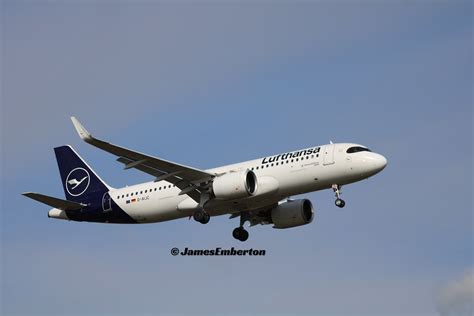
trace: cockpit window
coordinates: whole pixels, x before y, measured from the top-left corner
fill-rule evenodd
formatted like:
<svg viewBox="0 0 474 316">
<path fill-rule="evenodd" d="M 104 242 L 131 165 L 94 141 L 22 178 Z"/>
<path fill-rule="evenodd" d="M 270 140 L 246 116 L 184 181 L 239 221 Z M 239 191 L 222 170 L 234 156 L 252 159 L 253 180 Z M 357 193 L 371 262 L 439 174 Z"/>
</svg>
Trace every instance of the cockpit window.
<svg viewBox="0 0 474 316">
<path fill-rule="evenodd" d="M 371 152 L 371 150 L 367 148 L 361 147 L 355 146 L 357 147 L 351 147 L 347 149 L 346 153 L 353 153 L 365 151 Z"/>
</svg>

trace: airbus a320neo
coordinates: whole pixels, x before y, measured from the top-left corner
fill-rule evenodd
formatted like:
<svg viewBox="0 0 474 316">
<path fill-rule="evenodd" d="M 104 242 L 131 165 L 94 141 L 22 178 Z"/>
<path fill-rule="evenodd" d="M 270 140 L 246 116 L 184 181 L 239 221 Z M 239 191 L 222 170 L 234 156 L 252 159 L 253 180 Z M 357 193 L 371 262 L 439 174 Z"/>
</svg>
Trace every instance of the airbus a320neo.
<svg viewBox="0 0 474 316">
<path fill-rule="evenodd" d="M 274 228 L 283 229 L 300 226 L 312 222 L 314 215 L 313 205 L 309 199 L 289 199 L 289 197 L 318 190 L 331 189 L 336 193 L 335 205 L 343 208 L 345 203 L 340 197 L 341 186 L 353 183 L 370 177 L 382 171 L 387 163 L 386 158 L 361 145 L 350 143 L 332 143 L 269 156 L 253 160 L 206 170 L 197 169 L 121 147 L 93 137 L 80 123 L 76 118 L 72 117 L 72 121 L 80 137 L 86 142 L 118 157 L 117 160 L 124 165 L 125 169 L 135 168 L 152 176 L 154 181 L 116 189 L 106 184 L 70 146 L 62 146 L 54 149 L 66 197 L 66 200 L 30 192 L 23 195 L 53 207 L 47 215 L 52 218 L 76 221 L 110 223 L 146 223 L 167 221 L 192 216 L 198 223 L 207 224 L 212 216 L 229 214 L 231 218 L 240 217 L 240 225 L 233 230 L 233 237 L 241 241 L 247 240 L 249 235 L 243 226 L 247 221 L 252 226 L 259 224 L 272 224 Z"/>
</svg>

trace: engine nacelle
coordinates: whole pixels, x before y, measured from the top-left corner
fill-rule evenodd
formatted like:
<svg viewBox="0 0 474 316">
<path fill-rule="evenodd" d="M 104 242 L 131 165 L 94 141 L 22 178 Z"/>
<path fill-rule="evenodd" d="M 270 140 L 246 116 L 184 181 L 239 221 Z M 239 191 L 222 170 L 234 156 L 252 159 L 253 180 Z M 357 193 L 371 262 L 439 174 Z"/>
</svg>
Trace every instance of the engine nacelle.
<svg viewBox="0 0 474 316">
<path fill-rule="evenodd" d="M 294 227 L 303 225 L 308 224 L 312 222 L 314 216 L 314 212 L 312 204 L 310 200 L 306 199 L 302 199 L 300 200 L 296 200 L 285 202 L 279 205 L 272 210 L 271 213 L 272 220 L 274 225 L 273 228 L 281 229 Z"/>
<path fill-rule="evenodd" d="M 225 200 L 230 200 L 252 196 L 256 193 L 257 189 L 257 178 L 254 172 L 250 170 L 246 170 L 244 171 L 234 172 L 230 172 L 215 178 L 212 184 L 212 191 L 216 199 Z"/>
</svg>

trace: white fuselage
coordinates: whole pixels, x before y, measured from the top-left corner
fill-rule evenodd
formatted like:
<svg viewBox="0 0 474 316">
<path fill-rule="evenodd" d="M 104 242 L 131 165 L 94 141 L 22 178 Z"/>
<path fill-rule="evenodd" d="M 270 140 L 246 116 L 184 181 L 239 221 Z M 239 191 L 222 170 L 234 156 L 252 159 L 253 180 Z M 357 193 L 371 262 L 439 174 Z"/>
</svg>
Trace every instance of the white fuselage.
<svg viewBox="0 0 474 316">
<path fill-rule="evenodd" d="M 205 171 L 218 175 L 235 171 L 252 170 L 257 177 L 258 188 L 255 195 L 247 198 L 229 201 L 213 199 L 206 204 L 206 211 L 212 216 L 227 214 L 248 210 L 254 210 L 274 204 L 287 197 L 314 191 L 331 188 L 333 184 L 344 185 L 368 178 L 382 170 L 387 162 L 383 156 L 373 152 L 367 151 L 347 153 L 348 148 L 360 145 L 345 143 L 318 146 L 306 149 L 312 154 L 305 154 L 305 149 L 284 154 L 271 156 L 244 162 L 211 169 Z M 165 181 L 149 182 L 109 191 L 112 200 L 138 223 L 148 223 L 166 221 L 191 216 L 199 204 L 186 195 L 179 195 L 180 189 Z M 313 152 L 313 148 L 319 148 L 319 152 Z"/>
</svg>

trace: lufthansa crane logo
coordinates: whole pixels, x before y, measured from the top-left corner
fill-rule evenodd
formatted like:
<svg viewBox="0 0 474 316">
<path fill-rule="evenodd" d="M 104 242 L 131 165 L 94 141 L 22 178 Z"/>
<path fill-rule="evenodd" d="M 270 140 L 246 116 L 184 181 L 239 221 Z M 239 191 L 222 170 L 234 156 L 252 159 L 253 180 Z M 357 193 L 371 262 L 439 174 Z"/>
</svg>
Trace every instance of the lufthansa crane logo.
<svg viewBox="0 0 474 316">
<path fill-rule="evenodd" d="M 90 177 L 89 173 L 86 169 L 82 168 L 74 168 L 68 175 L 65 182 L 65 186 L 68 193 L 72 196 L 80 196 L 86 191 L 89 186 L 90 182 Z"/>
</svg>

